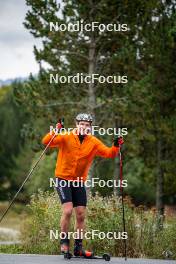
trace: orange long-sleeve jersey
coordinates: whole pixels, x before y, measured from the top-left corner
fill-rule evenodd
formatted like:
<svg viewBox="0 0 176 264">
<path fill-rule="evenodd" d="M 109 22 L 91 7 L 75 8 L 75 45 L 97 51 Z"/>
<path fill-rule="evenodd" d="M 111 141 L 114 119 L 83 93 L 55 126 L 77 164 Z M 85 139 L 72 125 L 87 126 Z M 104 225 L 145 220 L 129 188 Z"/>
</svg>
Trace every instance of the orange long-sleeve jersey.
<svg viewBox="0 0 176 264">
<path fill-rule="evenodd" d="M 55 147 L 59 149 L 58 154 L 55 171 L 55 176 L 63 179 L 70 180 L 76 180 L 81 179 L 86 182 L 88 172 L 92 162 L 95 156 L 99 156 L 105 158 L 114 158 L 119 152 L 119 147 L 114 146 L 110 147 L 105 146 L 99 139 L 92 135 L 86 135 L 82 143 L 81 144 L 78 137 L 75 133 L 71 132 L 70 133 L 57 135 L 52 141 L 50 145 L 51 148 Z M 47 145 L 53 136 L 49 133 L 43 137 L 42 142 L 43 144 Z"/>
</svg>

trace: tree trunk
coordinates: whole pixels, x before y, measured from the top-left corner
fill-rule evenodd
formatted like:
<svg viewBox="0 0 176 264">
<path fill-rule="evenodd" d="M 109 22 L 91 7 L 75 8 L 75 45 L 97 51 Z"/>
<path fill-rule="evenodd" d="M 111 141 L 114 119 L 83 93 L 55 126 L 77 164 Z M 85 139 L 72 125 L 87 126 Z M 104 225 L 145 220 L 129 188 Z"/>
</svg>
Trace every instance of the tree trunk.
<svg viewBox="0 0 176 264">
<path fill-rule="evenodd" d="M 89 83 L 88 86 L 88 110 L 92 115 L 94 119 L 94 123 L 95 121 L 95 111 L 96 101 L 95 88 L 95 84 L 93 83 Z M 95 62 L 96 64 L 95 56 L 96 46 L 94 36 L 92 35 L 90 39 L 89 52 L 89 61 L 88 74 L 90 75 L 95 73 Z M 91 168 L 90 167 L 88 178 L 91 180 L 93 178 L 94 174 L 94 167 L 95 165 L 93 161 Z M 90 189 L 88 189 L 87 191 L 89 194 L 90 190 Z"/>
<path fill-rule="evenodd" d="M 164 175 L 164 174 L 161 162 L 162 162 L 163 158 L 162 151 L 162 144 L 161 137 L 159 137 L 157 143 L 157 171 L 156 188 L 156 207 L 159 219 L 159 227 L 162 228 L 164 214 L 164 210 L 163 193 Z"/>
<path fill-rule="evenodd" d="M 91 75 L 95 73 L 95 62 L 96 64 L 95 55 L 95 50 L 96 46 L 94 37 L 92 36 L 91 36 L 89 48 L 89 63 L 88 74 Z M 95 119 L 95 114 L 94 110 L 96 105 L 96 101 L 95 88 L 95 84 L 90 82 L 88 85 L 88 109 L 93 115 Z"/>
</svg>

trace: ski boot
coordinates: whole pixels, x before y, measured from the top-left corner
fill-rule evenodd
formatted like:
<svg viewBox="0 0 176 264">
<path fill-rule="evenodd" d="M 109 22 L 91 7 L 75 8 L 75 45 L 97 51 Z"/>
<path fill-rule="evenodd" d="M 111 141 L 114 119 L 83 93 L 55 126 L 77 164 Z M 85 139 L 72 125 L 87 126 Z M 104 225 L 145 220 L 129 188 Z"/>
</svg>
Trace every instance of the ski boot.
<svg viewBox="0 0 176 264">
<path fill-rule="evenodd" d="M 60 240 L 60 244 L 61 254 L 63 254 L 65 258 L 65 255 L 68 259 L 70 257 L 68 257 L 70 253 L 69 252 L 69 239 L 67 238 L 64 239 L 62 239 Z"/>
<path fill-rule="evenodd" d="M 82 244 L 82 239 L 77 239 L 75 240 L 74 251 L 74 256 L 76 257 L 78 257 L 91 258 L 89 259 L 93 258 L 94 255 L 93 252 L 83 249 Z"/>
</svg>

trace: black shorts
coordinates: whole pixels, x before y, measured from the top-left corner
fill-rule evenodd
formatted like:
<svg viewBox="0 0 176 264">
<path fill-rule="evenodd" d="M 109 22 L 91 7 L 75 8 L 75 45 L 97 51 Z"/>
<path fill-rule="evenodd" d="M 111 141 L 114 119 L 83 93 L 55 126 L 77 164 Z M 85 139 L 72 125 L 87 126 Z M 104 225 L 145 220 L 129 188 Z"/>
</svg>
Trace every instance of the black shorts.
<svg viewBox="0 0 176 264">
<path fill-rule="evenodd" d="M 83 183 L 83 182 L 74 182 L 66 180 L 60 178 L 56 178 L 56 182 L 57 186 L 56 189 L 60 198 L 62 204 L 67 202 L 71 202 L 73 203 L 73 207 L 82 206 L 86 206 L 87 204 L 87 198 L 86 189 Z"/>
</svg>

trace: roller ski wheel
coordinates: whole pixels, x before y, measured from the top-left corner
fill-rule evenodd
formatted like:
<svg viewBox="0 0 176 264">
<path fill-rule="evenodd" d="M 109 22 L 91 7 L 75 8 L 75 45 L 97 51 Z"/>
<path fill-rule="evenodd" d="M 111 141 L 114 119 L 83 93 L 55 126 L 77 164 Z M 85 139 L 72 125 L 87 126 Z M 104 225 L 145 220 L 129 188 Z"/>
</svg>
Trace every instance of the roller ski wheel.
<svg viewBox="0 0 176 264">
<path fill-rule="evenodd" d="M 70 259 L 74 256 L 69 252 L 65 252 L 67 253 L 64 253 L 64 259 Z"/>
<path fill-rule="evenodd" d="M 106 261 L 110 261 L 111 258 L 109 254 L 105 253 L 103 255 L 103 259 Z"/>
</svg>

